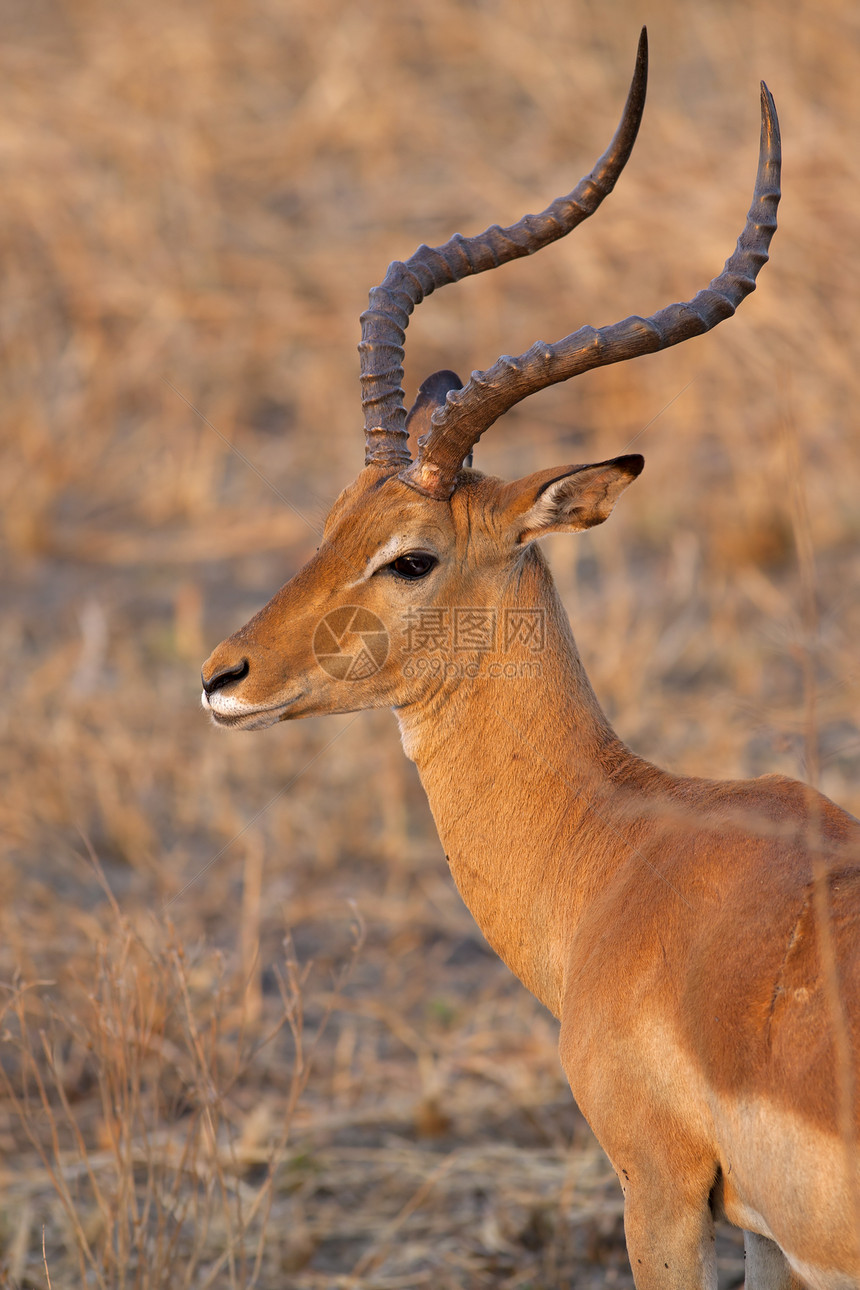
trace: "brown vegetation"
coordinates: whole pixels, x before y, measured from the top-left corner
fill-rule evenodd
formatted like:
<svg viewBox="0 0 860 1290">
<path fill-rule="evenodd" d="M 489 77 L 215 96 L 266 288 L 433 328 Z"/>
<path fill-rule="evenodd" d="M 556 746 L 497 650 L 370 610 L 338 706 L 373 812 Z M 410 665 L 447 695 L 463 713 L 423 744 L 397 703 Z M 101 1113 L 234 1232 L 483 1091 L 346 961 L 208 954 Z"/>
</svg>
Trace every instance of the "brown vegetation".
<svg viewBox="0 0 860 1290">
<path fill-rule="evenodd" d="M 348 1287 L 360 1289 L 629 1285 L 615 1179 L 570 1102 L 555 1054 L 555 1025 L 487 950 L 451 887 L 425 803 L 385 712 L 228 737 L 210 728 L 198 706 L 200 660 L 308 556 L 327 506 L 363 459 L 357 376 L 358 313 L 390 257 L 542 207 L 592 165 L 618 120 L 641 21 L 649 21 L 653 77 L 642 137 L 618 189 L 593 222 L 538 257 L 433 296 L 410 326 L 407 394 L 435 367 L 484 368 L 497 354 L 689 296 L 721 267 L 744 220 L 756 165 L 759 77 L 773 89 L 783 126 L 785 194 L 769 267 L 735 319 L 700 341 L 545 392 L 508 415 L 480 444 L 477 465 L 503 475 L 641 449 L 647 472 L 605 529 L 552 542 L 550 554 L 596 689 L 625 741 L 671 768 L 720 777 L 780 770 L 814 780 L 839 803 L 860 812 L 860 456 L 856 432 L 859 10 L 847 0 L 660 5 L 462 0 L 170 5 L 44 0 L 0 7 L 2 94 L 0 533 L 3 539 L 0 860 L 3 890 L 0 1274 L 12 1285 Z M 742 1276 L 736 1245 L 726 1244 L 724 1284 Z"/>
</svg>

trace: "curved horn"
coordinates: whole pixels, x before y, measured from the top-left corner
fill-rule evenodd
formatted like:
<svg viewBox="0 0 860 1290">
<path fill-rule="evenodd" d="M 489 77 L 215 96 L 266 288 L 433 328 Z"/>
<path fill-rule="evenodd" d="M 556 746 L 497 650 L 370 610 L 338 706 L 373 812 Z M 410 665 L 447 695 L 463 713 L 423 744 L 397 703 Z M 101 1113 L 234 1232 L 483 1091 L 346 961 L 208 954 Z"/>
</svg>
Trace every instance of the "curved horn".
<svg viewBox="0 0 860 1290">
<path fill-rule="evenodd" d="M 768 258 L 768 248 L 776 226 L 776 211 L 780 196 L 781 147 L 778 120 L 772 97 L 762 81 L 760 155 L 753 199 L 744 229 L 721 274 L 689 302 L 672 304 L 645 319 L 635 316 L 599 329 L 587 326 L 551 346 L 539 341 L 520 357 L 502 356 L 487 372 L 475 372 L 464 388 L 449 393 L 445 406 L 433 415 L 431 428 L 420 449 L 418 460 L 399 476 L 418 492 L 443 500 L 453 493 L 457 472 L 483 432 L 508 409 L 537 390 L 592 369 L 670 347 L 693 336 L 703 334 L 734 313 L 743 299 L 755 289 L 755 276 Z"/>
<path fill-rule="evenodd" d="M 505 230 L 495 224 L 479 235 L 468 239 L 456 234 L 440 248 L 421 247 L 405 262 L 392 262 L 382 284 L 371 290 L 368 309 L 361 315 L 362 339 L 360 343 L 362 400 L 365 417 L 366 465 L 377 464 L 399 469 L 409 463 L 402 384 L 405 330 L 414 307 L 435 289 L 532 253 L 565 235 L 591 215 L 612 190 L 633 148 L 644 108 L 648 66 L 647 33 L 642 28 L 633 78 L 620 124 L 608 148 L 592 170 L 567 196 L 556 199 L 542 214 L 528 215 Z"/>
</svg>

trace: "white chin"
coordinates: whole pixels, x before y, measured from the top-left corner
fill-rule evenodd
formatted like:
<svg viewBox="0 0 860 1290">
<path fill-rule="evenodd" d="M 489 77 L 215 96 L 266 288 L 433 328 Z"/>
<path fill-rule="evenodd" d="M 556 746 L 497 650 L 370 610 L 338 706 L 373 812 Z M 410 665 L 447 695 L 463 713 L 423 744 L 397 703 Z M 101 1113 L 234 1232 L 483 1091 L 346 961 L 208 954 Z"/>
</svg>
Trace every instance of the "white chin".
<svg viewBox="0 0 860 1290">
<path fill-rule="evenodd" d="M 201 702 L 204 709 L 209 712 L 214 724 L 224 728 L 252 730 L 265 728 L 276 723 L 284 709 L 281 705 L 262 707 L 244 704 L 234 698 L 225 696 L 217 692 L 210 697 L 203 691 Z"/>
<path fill-rule="evenodd" d="M 266 728 L 278 722 L 280 710 L 257 713 L 223 715 L 212 709 L 211 714 L 213 724 L 223 728 L 249 730 L 257 730 Z"/>
</svg>

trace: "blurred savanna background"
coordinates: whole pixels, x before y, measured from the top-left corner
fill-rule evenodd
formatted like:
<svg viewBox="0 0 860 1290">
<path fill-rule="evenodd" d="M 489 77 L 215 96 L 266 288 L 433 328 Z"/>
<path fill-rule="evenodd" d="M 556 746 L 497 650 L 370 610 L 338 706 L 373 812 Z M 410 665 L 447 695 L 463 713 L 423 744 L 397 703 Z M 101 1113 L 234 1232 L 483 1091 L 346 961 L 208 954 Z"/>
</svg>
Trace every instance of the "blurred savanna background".
<svg viewBox="0 0 860 1290">
<path fill-rule="evenodd" d="M 452 888 L 421 788 L 385 711 L 224 735 L 199 710 L 200 661 L 306 560 L 328 506 L 363 461 L 356 356 L 359 314 L 390 258 L 542 208 L 593 166 L 620 116 L 642 22 L 650 27 L 651 81 L 643 131 L 624 177 L 594 220 L 542 254 L 436 294 L 415 313 L 407 341 L 407 397 L 433 369 L 486 367 L 497 355 L 689 297 L 719 271 L 743 224 L 756 168 L 761 77 L 774 91 L 784 134 L 784 196 L 770 263 L 738 315 L 704 339 L 546 391 L 510 413 L 480 443 L 476 465 L 504 476 L 622 453 L 634 439 L 647 469 L 605 528 L 547 544 L 593 684 L 622 737 L 640 753 L 680 771 L 726 777 L 784 770 L 860 812 L 860 463 L 857 301 L 860 296 L 860 10 L 852 0 L 614 0 L 273 0 L 135 4 L 94 0 L 0 4 L 0 335 L 0 497 L 2 640 L 0 1280 L 9 1286 L 395 1288 L 630 1286 L 615 1177 L 572 1104 L 555 1055 L 556 1024 L 491 955 Z M 730 1236 L 720 1243 L 721 1286 L 741 1284 L 742 1252 Z"/>
</svg>

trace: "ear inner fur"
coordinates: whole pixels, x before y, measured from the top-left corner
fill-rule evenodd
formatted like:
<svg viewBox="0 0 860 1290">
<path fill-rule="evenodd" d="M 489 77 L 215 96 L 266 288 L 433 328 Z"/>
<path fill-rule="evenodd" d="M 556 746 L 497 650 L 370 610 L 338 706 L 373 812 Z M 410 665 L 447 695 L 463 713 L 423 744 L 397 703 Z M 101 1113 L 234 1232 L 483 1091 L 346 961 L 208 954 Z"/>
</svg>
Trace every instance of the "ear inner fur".
<svg viewBox="0 0 860 1290">
<path fill-rule="evenodd" d="M 590 465 L 584 465 L 565 471 L 542 483 L 535 494 L 530 506 L 520 517 L 522 527 L 518 541 L 525 542 L 540 537 L 542 532 L 565 531 L 581 531 L 599 524 L 608 518 L 620 493 L 640 474 L 644 464 L 643 458 L 637 454 Z M 581 482 L 584 495 L 580 504 L 576 506 L 577 484 Z M 595 486 L 602 478 L 606 481 L 603 490 L 598 495 Z"/>
</svg>

